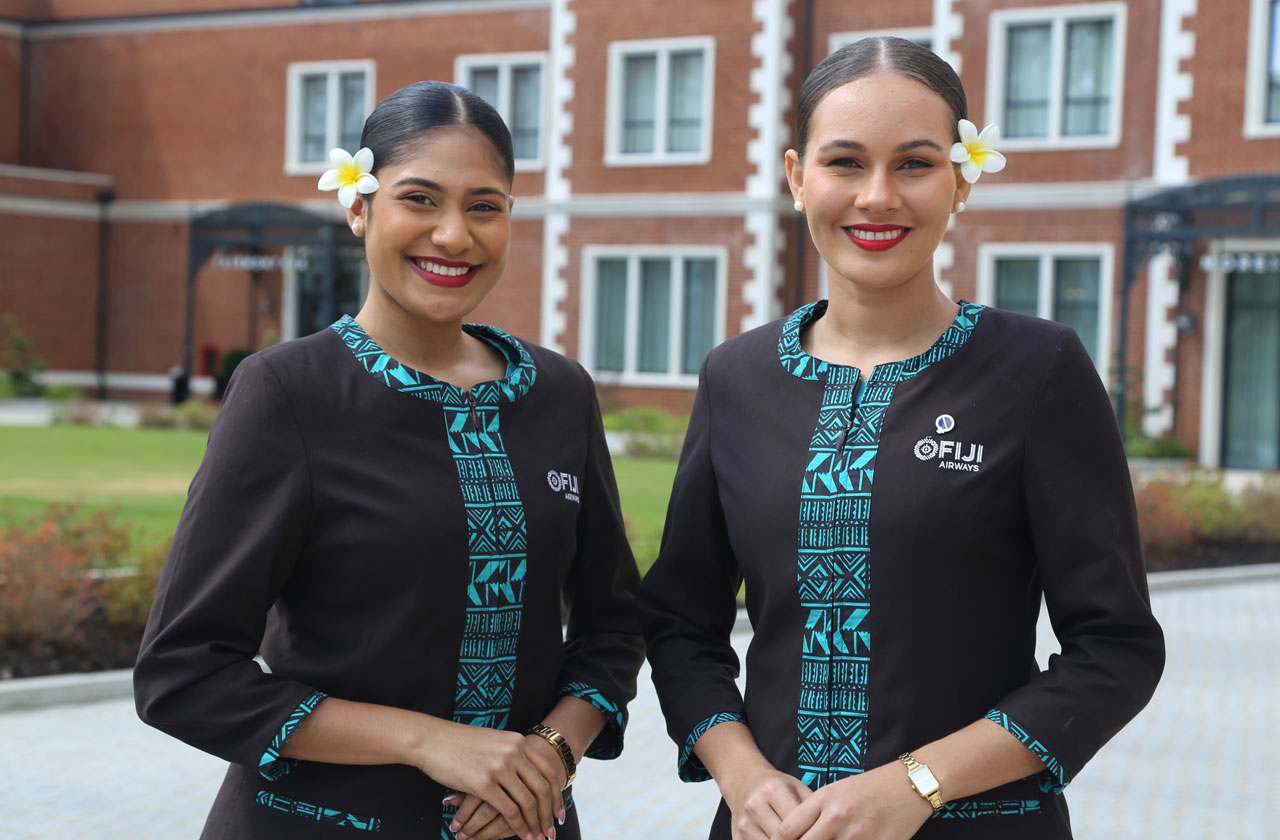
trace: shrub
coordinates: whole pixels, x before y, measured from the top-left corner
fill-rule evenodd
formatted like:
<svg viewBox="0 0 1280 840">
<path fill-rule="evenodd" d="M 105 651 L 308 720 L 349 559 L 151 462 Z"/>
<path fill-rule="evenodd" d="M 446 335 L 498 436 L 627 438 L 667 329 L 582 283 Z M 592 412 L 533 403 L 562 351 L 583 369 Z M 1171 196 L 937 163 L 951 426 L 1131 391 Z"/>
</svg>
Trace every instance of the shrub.
<svg viewBox="0 0 1280 840">
<path fill-rule="evenodd" d="M 625 433 L 626 439 L 622 454 L 635 457 L 660 457 L 673 458 L 678 457 L 687 428 L 688 419 L 678 417 L 661 408 L 652 406 L 638 406 L 604 414 L 604 426 L 607 430 Z"/>
<path fill-rule="evenodd" d="M 32 355 L 30 341 L 18 327 L 15 316 L 9 314 L 0 315 L 0 330 L 3 334 L 3 340 L 0 344 L 0 397 L 40 397 L 45 390 L 35 378 L 46 366 L 42 360 Z"/>
<path fill-rule="evenodd" d="M 143 403 L 139 409 L 139 425 L 148 428 L 173 428 L 208 431 L 211 427 L 219 409 L 216 403 L 208 399 L 200 397 L 193 397 L 175 406 L 162 403 Z"/>
<path fill-rule="evenodd" d="M 135 630 L 140 634 L 144 628 L 172 542 L 171 538 L 146 548 L 138 555 L 136 566 L 120 568 L 121 574 L 111 576 L 106 580 L 102 594 L 102 605 L 108 621 L 114 626 Z"/>
<path fill-rule="evenodd" d="M 1177 481 L 1165 478 L 1147 481 L 1135 486 L 1135 498 L 1142 546 L 1144 551 L 1161 551 L 1188 547 L 1193 543 L 1198 532 L 1198 523 L 1190 516 L 1191 511 Z"/>
<path fill-rule="evenodd" d="M 96 605 L 97 583 L 94 571 L 116 566 L 129 549 L 129 530 L 127 526 L 112 524 L 110 511 L 98 511 L 89 516 L 80 515 L 75 505 L 49 505 L 42 516 L 21 522 L 9 521 L 0 523 L 0 641 L 7 643 L 76 641 L 80 623 L 90 615 Z"/>
</svg>

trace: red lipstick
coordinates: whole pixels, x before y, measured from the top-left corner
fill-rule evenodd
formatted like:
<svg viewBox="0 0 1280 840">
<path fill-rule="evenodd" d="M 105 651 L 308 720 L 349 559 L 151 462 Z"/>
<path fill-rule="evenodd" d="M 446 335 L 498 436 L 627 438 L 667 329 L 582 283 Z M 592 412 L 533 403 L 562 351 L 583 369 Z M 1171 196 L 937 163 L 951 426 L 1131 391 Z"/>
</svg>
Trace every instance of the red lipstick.
<svg viewBox="0 0 1280 840">
<path fill-rule="evenodd" d="M 904 226 L 891 224 L 877 224 L 863 223 L 842 228 L 851 241 L 859 247 L 868 251 L 885 251 L 895 246 L 905 239 L 912 229 Z"/>
<path fill-rule="evenodd" d="M 415 273 L 430 284 L 445 288 L 459 288 L 467 285 L 479 269 L 479 265 L 433 257 L 408 257 L 407 260 Z"/>
</svg>

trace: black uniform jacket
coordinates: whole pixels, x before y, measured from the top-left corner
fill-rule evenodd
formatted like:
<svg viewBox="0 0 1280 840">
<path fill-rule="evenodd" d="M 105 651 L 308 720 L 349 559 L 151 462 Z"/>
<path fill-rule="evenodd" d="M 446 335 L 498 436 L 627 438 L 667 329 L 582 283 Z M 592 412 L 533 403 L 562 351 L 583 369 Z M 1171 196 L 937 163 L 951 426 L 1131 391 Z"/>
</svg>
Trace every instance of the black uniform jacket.
<svg viewBox="0 0 1280 840">
<path fill-rule="evenodd" d="M 1130 480 L 1111 404 L 1076 333 L 1061 325 L 962 302 L 954 324 L 925 355 L 877 367 L 865 383 L 855 369 L 814 360 L 801 349 L 800 332 L 826 309 L 821 302 L 723 343 L 705 361 L 672 496 L 660 556 L 640 588 L 650 663 L 683 778 L 694 782 L 708 776 L 692 749 L 701 733 L 723 720 L 744 720 L 770 762 L 814 787 L 879 765 L 988 716 L 1041 756 L 1046 771 L 966 800 L 950 802 L 917 835 L 922 838 L 1068 838 L 1071 832 L 1061 788 L 1150 698 L 1163 666 L 1163 634 L 1150 612 Z M 748 651 L 745 699 L 733 682 L 740 666 L 729 642 L 741 582 L 754 635 Z M 1033 656 L 1042 594 L 1063 649 L 1041 672 Z M 722 805 L 710 836 L 729 838 L 727 809 Z"/>
<path fill-rule="evenodd" d="M 587 755 L 610 759 L 618 754 L 643 648 L 633 591 L 638 577 L 625 535 L 593 383 L 576 362 L 488 327 L 466 327 L 508 356 L 508 376 L 465 392 L 400 365 L 374 344 L 354 320 L 346 317 L 331 329 L 252 355 L 237 369 L 189 493 L 134 671 L 137 707 L 145 722 L 232 763 L 205 827 L 205 838 L 347 838 L 365 831 L 418 840 L 442 836 L 442 787 L 413 767 L 396 765 L 362 767 L 293 761 L 278 756 L 285 741 L 325 696 L 392 706 L 471 723 L 522 731 L 541 720 L 562 694 L 574 694 L 598 706 L 609 722 Z M 559 836 L 578 838 L 574 809 Z M 562 626 L 562 598 L 568 613 L 567 641 Z M 253 661 L 260 650 L 270 674 Z"/>
</svg>

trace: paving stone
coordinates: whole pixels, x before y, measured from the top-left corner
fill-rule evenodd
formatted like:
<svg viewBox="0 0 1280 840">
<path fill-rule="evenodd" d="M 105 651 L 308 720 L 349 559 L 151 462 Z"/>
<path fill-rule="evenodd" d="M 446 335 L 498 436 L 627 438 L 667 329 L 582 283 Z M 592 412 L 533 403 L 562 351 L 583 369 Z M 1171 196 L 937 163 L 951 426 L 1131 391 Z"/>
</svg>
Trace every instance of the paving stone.
<svg viewBox="0 0 1280 840">
<path fill-rule="evenodd" d="M 1077 840 L 1124 838 L 1274 840 L 1279 812 L 1274 792 L 1280 789 L 1280 727 L 1274 722 L 1280 680 L 1280 579 L 1155 591 L 1152 604 L 1166 631 L 1169 664 L 1152 704 L 1102 750 L 1067 789 Z M 226 764 L 142 725 L 128 699 L 0 713 L 0 788 L 5 794 L 4 840 L 61 838 L 163 840 L 197 836 Z M 626 750 L 618 761 L 585 761 L 575 793 L 588 836 L 602 840 L 703 839 L 719 799 L 714 783 L 681 784 L 675 776 L 676 748 L 666 734 L 646 666 L 640 677 L 640 694 L 632 707 Z M 1057 647 L 1043 620 L 1038 653 L 1042 662 Z M 751 637 L 735 633 L 734 642 L 742 656 Z"/>
</svg>

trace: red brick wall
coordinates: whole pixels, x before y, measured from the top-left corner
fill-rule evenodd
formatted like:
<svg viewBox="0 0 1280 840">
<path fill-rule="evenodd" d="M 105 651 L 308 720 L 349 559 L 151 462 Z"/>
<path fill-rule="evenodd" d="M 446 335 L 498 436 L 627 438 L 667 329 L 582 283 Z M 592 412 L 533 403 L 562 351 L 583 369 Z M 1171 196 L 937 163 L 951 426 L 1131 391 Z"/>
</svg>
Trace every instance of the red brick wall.
<svg viewBox="0 0 1280 840">
<path fill-rule="evenodd" d="M 499 283 L 467 320 L 495 325 L 520 338 L 536 343 L 540 341 L 542 254 L 542 220 L 520 220 L 513 222 L 511 246 L 506 269 Z"/>
<path fill-rule="evenodd" d="M 221 11 L 239 11 L 248 9 L 279 8 L 288 4 L 279 0 L 26 0 L 17 4 L 31 7 L 31 18 L 39 20 L 65 20 L 101 18 L 105 17 Z"/>
<path fill-rule="evenodd" d="M 1002 175 L 1004 182 L 1126 180 L 1150 177 L 1152 173 L 1160 23 L 1160 0 L 1128 0 L 1120 143 L 1116 148 L 1069 151 L 1056 150 L 1011 152 L 1009 166 Z M 981 128 L 985 122 L 987 70 L 990 13 L 997 10 L 1070 5 L 1059 0 L 969 0 L 956 8 L 964 20 L 963 36 L 950 46 L 962 55 L 961 77 L 965 87 L 971 120 Z"/>
<path fill-rule="evenodd" d="M 35 12 L 36 0 L 0 0 L 0 18 L 7 18 L 17 20 L 27 20 L 36 17 Z"/>
<path fill-rule="evenodd" d="M 0 33 L 0 164 L 19 164 L 20 136 L 22 124 L 21 89 L 21 39 Z M 0 8 L 0 16 L 4 10 Z"/>
<path fill-rule="evenodd" d="M 13 215 L 0 213 L 5 241 L 24 243 L 20 249 L 5 248 L 4 278 L 0 285 L 0 312 L 15 315 L 19 329 L 31 340 L 33 355 L 45 361 L 50 369 L 93 370 L 97 287 L 98 226 L 96 221 L 67 220 Z"/>
<path fill-rule="evenodd" d="M 1212 7 L 1198 6 L 1198 12 L 1184 26 L 1195 35 L 1195 53 L 1191 59 L 1182 63 L 1181 70 L 1193 75 L 1192 98 L 1180 106 L 1180 113 L 1191 117 L 1190 141 L 1178 144 L 1177 153 L 1189 157 L 1191 178 L 1206 178 L 1280 171 L 1280 138 L 1245 139 L 1243 133 L 1248 53 L 1248 31 L 1251 3 L 1241 1 Z"/>
<path fill-rule="evenodd" d="M 425 78 L 452 80 L 454 54 L 546 50 L 547 13 L 540 10 L 408 20 L 365 21 L 356 26 L 344 23 L 62 38 L 32 42 L 30 96 L 43 106 L 32 113 L 31 136 L 41 138 L 32 148 L 32 165 L 115 174 L 120 199 L 160 199 L 171 198 L 298 201 L 315 197 L 315 175 L 291 176 L 284 174 L 287 71 L 289 62 L 376 59 L 376 99 L 404 85 Z M 526 195 L 542 192 L 541 174 L 520 174 L 516 189 Z M 448 32 L 448 50 L 423 50 L 423 43 L 439 37 L 443 28 Z"/>
<path fill-rule="evenodd" d="M 731 192 L 744 190 L 748 169 L 746 162 L 747 143 L 753 136 L 748 127 L 748 107 L 754 100 L 749 88 L 749 73 L 759 63 L 751 56 L 750 41 L 758 27 L 752 18 L 750 0 L 710 0 L 681 4 L 678 15 L 657 14 L 645 3 L 610 0 L 573 0 L 571 10 L 577 15 L 577 28 L 571 41 L 576 57 L 571 76 L 574 84 L 571 185 L 574 193 L 651 193 L 697 191 Z M 715 36 L 714 101 L 711 162 L 705 165 L 637 166 L 605 166 L 606 109 L 609 71 L 608 54 L 610 42 L 672 37 Z"/>
</svg>

